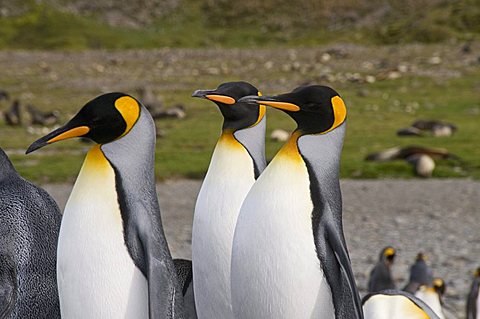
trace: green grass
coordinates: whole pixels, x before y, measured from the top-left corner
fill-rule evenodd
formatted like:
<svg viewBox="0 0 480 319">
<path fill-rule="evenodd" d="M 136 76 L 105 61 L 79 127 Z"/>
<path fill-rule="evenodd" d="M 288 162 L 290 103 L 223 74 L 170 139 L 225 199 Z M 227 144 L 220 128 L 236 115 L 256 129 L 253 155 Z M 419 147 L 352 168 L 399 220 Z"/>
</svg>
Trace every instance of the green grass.
<svg viewBox="0 0 480 319">
<path fill-rule="evenodd" d="M 369 97 L 358 97 L 356 92 L 360 85 L 352 85 L 338 88 L 347 103 L 348 111 L 348 126 L 341 166 L 342 177 L 351 178 L 412 178 L 413 172 L 409 165 L 403 162 L 373 163 L 365 162 L 364 158 L 368 153 L 399 145 L 421 145 L 446 148 L 463 159 L 461 163 L 453 161 L 439 161 L 433 177 L 469 177 L 480 178 L 480 147 L 478 149 L 479 115 L 470 113 L 473 107 L 478 107 L 478 73 L 466 77 L 449 80 L 440 85 L 434 84 L 428 79 L 416 78 L 418 89 L 408 89 L 411 79 L 407 78 L 399 80 L 373 84 L 369 86 L 370 93 Z M 166 130 L 167 136 L 158 140 L 156 154 L 156 172 L 159 179 L 180 177 L 201 178 L 207 169 L 210 157 L 221 127 L 221 116 L 215 106 L 207 101 L 193 100 L 189 98 L 190 91 L 178 91 L 173 95 L 165 95 L 167 101 L 189 103 L 188 116 L 185 120 L 169 120 L 160 122 L 160 127 Z M 29 156 L 17 155 L 11 156 L 18 170 L 29 179 L 45 182 L 72 180 L 77 173 L 87 147 L 76 140 L 50 146 Z M 453 137 L 445 138 L 404 138 L 396 137 L 395 133 L 398 128 L 405 127 L 418 118 L 433 118 L 447 120 L 457 124 L 460 129 Z M 24 150 L 37 136 L 27 136 L 16 129 L 2 127 L 1 145 L 16 149 Z M 285 114 L 276 110 L 268 110 L 268 136 L 274 128 L 294 129 L 294 124 Z M 282 144 L 267 139 L 267 157 L 271 159 Z M 420 105 L 415 112 L 409 113 L 405 112 L 406 106 L 414 101 Z M 388 100 L 381 98 L 384 92 L 389 92 L 390 96 Z M 399 106 L 391 105 L 394 100 L 401 101 Z"/>
<path fill-rule="evenodd" d="M 429 43 L 442 42 L 453 39 L 467 40 L 480 38 L 480 4 L 476 1 L 458 1 L 446 4 L 429 4 L 426 11 L 423 5 L 412 2 L 404 6 L 391 1 L 393 8 L 385 17 L 374 19 L 366 25 L 349 23 L 343 15 L 343 8 L 347 12 L 357 12 L 361 18 L 371 10 L 386 4 L 379 1 L 374 4 L 352 2 L 345 8 L 340 4 L 329 4 L 325 2 L 323 7 L 314 1 L 311 2 L 312 10 L 308 15 L 304 13 L 309 9 L 298 5 L 285 3 L 280 6 L 273 2 L 268 1 L 260 7 L 253 2 L 244 4 L 219 0 L 209 1 L 198 0 L 185 2 L 179 0 L 181 5 L 161 17 L 156 18 L 150 23 L 136 28 L 124 26 L 110 26 L 101 17 L 103 13 L 78 15 L 62 11 L 55 7 L 31 1 L 28 9 L 23 15 L 3 17 L 0 21 L 0 49 L 19 49 L 62 50 L 151 48 L 170 47 L 244 47 L 310 46 L 341 41 L 354 42 L 364 44 L 387 44 L 416 42 Z M 335 16 L 323 8 L 328 6 L 338 11 Z"/>
</svg>

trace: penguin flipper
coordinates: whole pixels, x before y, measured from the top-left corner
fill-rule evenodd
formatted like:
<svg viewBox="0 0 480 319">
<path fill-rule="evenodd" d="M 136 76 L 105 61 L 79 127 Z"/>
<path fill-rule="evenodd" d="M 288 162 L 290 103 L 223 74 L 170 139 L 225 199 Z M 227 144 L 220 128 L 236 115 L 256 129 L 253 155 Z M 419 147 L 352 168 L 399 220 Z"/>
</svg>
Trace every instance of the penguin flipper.
<svg viewBox="0 0 480 319">
<path fill-rule="evenodd" d="M 182 293 L 184 296 L 188 288 L 192 282 L 193 277 L 192 262 L 191 260 L 181 259 L 175 259 L 173 260 L 175 267 L 179 284 L 182 290 Z"/>
<path fill-rule="evenodd" d="M 144 251 L 145 275 L 148 281 L 149 315 L 149 319 L 166 318 L 184 318 L 183 309 L 183 298 L 176 279 L 176 275 L 172 259 L 168 250 L 162 249 L 162 247 L 168 247 L 164 236 L 158 236 L 158 232 L 163 232 L 152 225 L 143 225 L 138 233 L 139 238 Z"/>
<path fill-rule="evenodd" d="M 469 319 L 476 319 L 477 317 L 478 310 L 476 306 L 477 306 L 477 299 L 479 298 L 480 288 L 480 279 L 475 279 L 472 284 L 472 286 L 467 299 L 466 314 L 466 318 Z"/>
<path fill-rule="evenodd" d="M 340 271 L 338 274 L 341 278 L 337 279 L 340 281 L 347 284 L 345 288 L 347 288 L 353 300 L 354 312 L 356 316 L 349 318 L 354 318 L 363 319 L 363 312 L 361 304 L 361 300 L 357 289 L 350 261 L 343 237 L 338 233 L 338 228 L 331 223 L 326 222 L 326 230 L 327 242 L 334 254 L 335 258 L 337 262 L 340 266 Z"/>
<path fill-rule="evenodd" d="M 0 314 L 0 318 L 9 318 L 11 313 L 15 307 L 17 296 L 16 272 L 13 266 L 13 262 L 10 257 L 0 254 Z"/>
<path fill-rule="evenodd" d="M 186 318 L 191 319 L 196 319 L 197 317 L 195 303 L 195 299 L 193 287 L 193 274 L 192 261 L 184 259 L 174 259 L 173 261 L 175 266 L 180 287 L 182 288 L 182 292 L 184 299 L 185 314 Z"/>
</svg>

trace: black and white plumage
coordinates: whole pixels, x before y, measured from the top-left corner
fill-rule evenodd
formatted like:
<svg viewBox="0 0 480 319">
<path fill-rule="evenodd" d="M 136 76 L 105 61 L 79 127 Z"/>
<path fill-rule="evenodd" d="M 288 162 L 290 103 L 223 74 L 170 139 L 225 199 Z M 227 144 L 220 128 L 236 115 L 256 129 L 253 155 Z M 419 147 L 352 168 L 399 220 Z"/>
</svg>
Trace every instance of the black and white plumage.
<svg viewBox="0 0 480 319">
<path fill-rule="evenodd" d="M 156 194 L 154 170 L 155 130 L 153 119 L 143 105 L 131 96 L 121 93 L 108 93 L 91 100 L 66 124 L 36 141 L 28 148 L 28 153 L 50 144 L 73 137 L 86 137 L 97 143 L 88 152 L 65 208 L 59 237 L 57 271 L 61 312 L 63 318 L 130 318 L 134 319 L 183 318 L 183 296 L 177 280 L 176 272 L 163 230 L 158 200 Z"/>
<path fill-rule="evenodd" d="M 213 101 L 219 109 L 223 117 L 222 131 L 214 150 L 209 167 L 196 201 L 192 232 L 192 255 L 196 310 L 200 318 L 217 318 L 228 319 L 233 318 L 230 293 L 232 246 L 235 227 L 240 209 L 245 197 L 256 180 L 266 166 L 265 155 L 265 132 L 266 124 L 265 107 L 238 102 L 242 97 L 259 94 L 258 90 L 251 84 L 244 82 L 229 82 L 219 85 L 215 90 L 196 90 L 192 96 Z"/>
<path fill-rule="evenodd" d="M 56 273 L 56 252 L 61 216 L 58 206 L 48 193 L 24 179 L 17 173 L 4 151 L 0 149 L 0 318 L 15 319 L 60 318 L 60 312 L 57 288 Z"/>
<path fill-rule="evenodd" d="M 339 180 L 339 164 L 346 124 L 346 107 L 337 92 L 328 87 L 312 85 L 300 87 L 289 93 L 273 96 L 253 96 L 244 98 L 239 101 L 282 109 L 295 120 L 298 126 L 288 142 L 284 145 L 252 187 L 243 204 L 236 224 L 232 255 L 232 306 L 236 318 L 363 318 L 360 299 L 356 286 L 344 237 L 342 221 L 342 204 Z"/>
</svg>

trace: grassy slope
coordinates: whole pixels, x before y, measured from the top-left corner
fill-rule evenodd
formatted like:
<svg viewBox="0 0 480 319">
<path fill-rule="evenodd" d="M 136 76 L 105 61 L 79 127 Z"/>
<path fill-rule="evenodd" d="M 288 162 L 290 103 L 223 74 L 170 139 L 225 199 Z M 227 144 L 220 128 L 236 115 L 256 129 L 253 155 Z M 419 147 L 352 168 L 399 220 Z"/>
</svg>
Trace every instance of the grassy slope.
<svg viewBox="0 0 480 319">
<path fill-rule="evenodd" d="M 113 27 L 105 23 L 98 12 L 97 16 L 87 15 L 75 15 L 44 4 L 30 4 L 30 10 L 20 16 L 4 17 L 0 20 L 0 48 L 43 49 L 65 49 L 74 50 L 92 48 L 107 48 L 114 49 L 137 48 L 178 47 L 210 47 L 295 46 L 309 46 L 327 43 L 334 41 L 353 41 L 359 43 L 377 43 L 386 44 L 416 42 L 439 42 L 454 38 L 463 40 L 478 38 L 480 31 L 480 3 L 475 0 L 460 1 L 445 3 L 436 0 L 398 2 L 392 1 L 343 1 L 338 4 L 334 1 L 321 2 L 304 0 L 297 5 L 287 2 L 279 6 L 273 1 L 267 1 L 259 7 L 257 1 L 235 2 L 194 0 L 196 1 L 181 2 L 177 9 L 141 28 Z M 365 18 L 368 12 L 376 9 L 380 6 L 389 6 L 391 9 L 381 17 Z M 348 12 L 354 12 L 357 17 L 357 22 L 348 22 Z"/>
<path fill-rule="evenodd" d="M 278 9 L 267 1 L 263 10 L 257 10 L 255 1 L 247 1 L 245 11 L 238 10 L 239 2 L 194 0 L 143 29 L 109 26 L 96 17 L 72 15 L 45 5 L 32 5 L 31 10 L 22 16 L 0 19 L 0 49 L 58 49 L 76 50 L 104 48 L 111 49 L 171 47 L 291 47 L 314 46 L 324 43 L 343 41 L 371 44 L 413 42 L 436 42 L 454 37 L 462 40 L 478 38 L 480 31 L 480 4 L 475 0 L 441 3 L 428 10 L 417 10 L 397 8 L 383 19 L 366 26 L 328 30 L 324 24 L 315 22 L 315 16 L 296 24 L 303 17 L 292 11 L 295 7 L 276 6 L 283 12 L 271 12 Z M 470 115 L 471 109 L 478 106 L 479 70 L 451 79 L 433 82 L 431 78 L 405 77 L 399 80 L 378 82 L 367 86 L 370 93 L 367 97 L 359 97 L 356 93 L 364 84 L 332 84 L 345 98 L 349 107 L 349 125 L 342 166 L 343 177 L 410 177 L 412 172 L 406 164 L 399 162 L 381 164 L 365 163 L 362 159 L 368 153 L 397 145 L 416 144 L 445 147 L 466 160 L 458 168 L 456 163 L 442 162 L 435 172 L 435 176 L 473 176 L 480 179 L 480 150 L 471 146 L 476 144 L 478 115 Z M 193 101 L 189 98 L 191 90 L 201 87 L 212 87 L 225 80 L 244 79 L 257 83 L 278 83 L 286 74 L 271 72 L 233 76 L 215 75 L 199 78 L 181 75 L 167 79 L 166 83 L 156 83 L 159 87 L 181 81 L 184 87 L 175 90 L 175 95 L 168 90 L 160 93 L 171 103 L 181 102 L 189 105 L 188 118 L 183 121 L 166 121 L 159 125 L 167 129 L 168 136 L 159 141 L 157 149 L 158 177 L 187 176 L 198 177 L 205 173 L 220 125 L 220 114 L 207 102 Z M 67 142 L 54 147 L 60 154 L 52 151 L 26 157 L 19 153 L 36 137 L 17 129 L 8 128 L 0 124 L 0 145 L 8 149 L 20 171 L 30 178 L 57 181 L 71 179 L 80 166 L 86 146 L 75 142 Z M 28 89 L 35 97 L 21 97 L 45 109 L 55 108 L 72 112 L 89 99 L 99 93 L 99 89 L 71 87 L 52 84 L 45 74 L 27 70 L 22 73 L 0 77 L 0 87 L 20 96 Z M 461 130 L 452 138 L 426 138 L 420 139 L 395 137 L 395 131 L 422 117 L 443 119 L 459 124 Z M 278 127 L 293 128 L 291 121 L 277 111 L 269 111 L 269 131 Z M 405 112 L 405 106 L 413 101 L 419 102 L 420 108 L 414 113 Z M 267 145 L 268 156 L 272 157 L 281 144 L 271 142 Z M 60 75 L 61 79 L 77 78 L 77 71 L 67 70 Z M 399 100 L 399 107 L 391 107 L 394 100 Z M 288 87 L 302 82 L 295 79 Z M 316 3 L 305 0 L 304 5 Z M 309 78 L 316 78 L 313 70 Z M 418 6 L 421 2 L 408 1 Z M 3 69 L 10 66 L 4 61 Z M 277 13 L 282 19 L 274 19 Z M 64 100 L 69 102 L 66 110 Z M 390 97 L 383 99 L 386 92 Z"/>
</svg>

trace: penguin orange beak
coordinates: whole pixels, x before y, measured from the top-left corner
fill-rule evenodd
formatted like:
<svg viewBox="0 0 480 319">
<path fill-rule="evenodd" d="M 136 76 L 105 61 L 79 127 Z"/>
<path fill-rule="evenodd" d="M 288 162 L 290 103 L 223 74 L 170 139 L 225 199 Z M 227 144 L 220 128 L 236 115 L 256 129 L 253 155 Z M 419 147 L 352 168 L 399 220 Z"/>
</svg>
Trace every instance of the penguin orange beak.
<svg viewBox="0 0 480 319">
<path fill-rule="evenodd" d="M 241 98 L 238 102 L 241 102 L 249 104 L 259 104 L 269 106 L 278 109 L 286 111 L 296 112 L 300 111 L 300 107 L 295 104 L 281 100 L 275 96 L 257 96 L 251 95 L 253 96 L 246 96 Z"/>
<path fill-rule="evenodd" d="M 65 125 L 55 130 L 43 137 L 37 140 L 30 145 L 25 153 L 28 154 L 49 144 L 68 139 L 83 136 L 87 134 L 91 129 L 87 126 L 83 125 L 77 126 L 70 122 Z"/>
<path fill-rule="evenodd" d="M 195 97 L 207 99 L 215 102 L 219 102 L 224 104 L 231 105 L 236 103 L 235 99 L 229 96 L 218 94 L 217 94 L 215 90 L 196 90 L 192 95 L 192 97 Z"/>
</svg>

